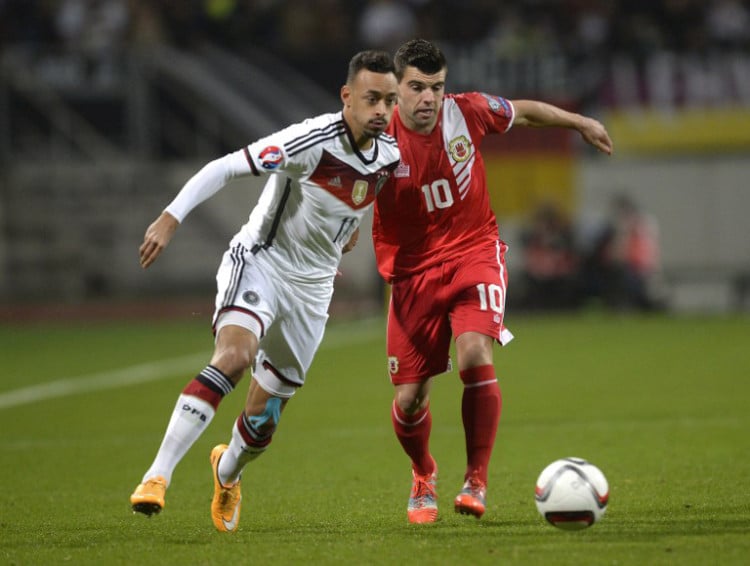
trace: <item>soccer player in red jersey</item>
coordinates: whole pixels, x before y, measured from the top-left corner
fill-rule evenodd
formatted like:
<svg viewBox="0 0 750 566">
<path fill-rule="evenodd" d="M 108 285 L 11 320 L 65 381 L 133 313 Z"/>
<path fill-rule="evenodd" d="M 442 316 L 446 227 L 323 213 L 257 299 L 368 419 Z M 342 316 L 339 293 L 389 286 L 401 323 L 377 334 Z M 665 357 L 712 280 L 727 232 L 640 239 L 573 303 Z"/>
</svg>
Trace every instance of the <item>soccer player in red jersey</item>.
<svg viewBox="0 0 750 566">
<path fill-rule="evenodd" d="M 387 327 L 387 349 L 390 377 L 396 389 L 391 413 L 395 433 L 412 464 L 413 483 L 407 511 L 410 523 L 430 523 L 437 519 L 437 465 L 429 450 L 431 426 L 429 395 L 434 376 L 448 370 L 451 336 L 455 337 L 458 372 L 463 383 L 462 413 L 467 455 L 465 483 L 454 502 L 455 511 L 480 518 L 484 512 L 488 467 L 501 411 L 501 394 L 493 363 L 493 343 L 506 344 L 513 336 L 502 324 L 508 279 L 504 257 L 507 246 L 500 238 L 496 218 L 490 207 L 485 168 L 479 147 L 486 134 L 507 132 L 513 126 L 575 128 L 586 142 L 609 155 L 613 146 L 605 127 L 598 121 L 539 101 L 509 99 L 482 93 L 444 94 L 448 63 L 437 45 L 417 38 L 402 45 L 394 56 L 400 101 L 387 131 L 397 139 L 402 158 L 387 189 L 382 191 L 375 204 L 373 237 L 379 272 L 392 288 Z"/>
</svg>

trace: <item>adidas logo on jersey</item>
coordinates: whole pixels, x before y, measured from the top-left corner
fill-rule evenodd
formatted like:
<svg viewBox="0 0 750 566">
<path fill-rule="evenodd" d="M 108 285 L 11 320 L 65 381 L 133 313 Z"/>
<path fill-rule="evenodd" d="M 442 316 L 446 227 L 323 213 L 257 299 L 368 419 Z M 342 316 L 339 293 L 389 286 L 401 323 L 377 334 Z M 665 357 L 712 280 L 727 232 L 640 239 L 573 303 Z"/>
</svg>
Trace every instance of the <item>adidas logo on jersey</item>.
<svg viewBox="0 0 750 566">
<path fill-rule="evenodd" d="M 342 186 L 342 182 L 340 176 L 335 176 L 337 177 L 332 178 L 328 181 L 328 185 L 331 186 L 336 187 L 340 187 Z"/>
</svg>

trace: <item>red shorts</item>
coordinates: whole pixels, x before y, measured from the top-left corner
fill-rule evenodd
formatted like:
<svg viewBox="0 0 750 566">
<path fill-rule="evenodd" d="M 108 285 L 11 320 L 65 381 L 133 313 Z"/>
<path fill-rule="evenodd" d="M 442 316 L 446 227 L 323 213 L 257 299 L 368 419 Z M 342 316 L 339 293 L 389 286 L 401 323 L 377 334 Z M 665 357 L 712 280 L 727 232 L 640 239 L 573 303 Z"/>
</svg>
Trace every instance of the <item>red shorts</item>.
<svg viewBox="0 0 750 566">
<path fill-rule="evenodd" d="M 387 332 L 387 352 L 390 377 L 393 384 L 420 382 L 448 370 L 451 339 L 469 331 L 478 332 L 492 337 L 502 344 L 507 343 L 513 336 L 504 328 L 503 321 L 508 277 L 504 257 L 507 246 L 498 239 L 494 248 L 485 249 L 428 269 L 412 276 L 394 281 L 389 309 Z"/>
</svg>

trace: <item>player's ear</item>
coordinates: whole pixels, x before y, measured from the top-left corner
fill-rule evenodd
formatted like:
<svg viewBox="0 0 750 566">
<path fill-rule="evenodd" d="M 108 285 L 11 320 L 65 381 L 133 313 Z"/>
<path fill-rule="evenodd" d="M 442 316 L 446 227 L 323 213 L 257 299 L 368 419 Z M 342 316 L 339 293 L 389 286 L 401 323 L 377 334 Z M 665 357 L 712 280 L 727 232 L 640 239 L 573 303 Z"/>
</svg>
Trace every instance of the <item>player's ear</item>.
<svg viewBox="0 0 750 566">
<path fill-rule="evenodd" d="M 351 97 L 351 89 L 347 83 L 341 87 L 340 96 L 342 101 L 345 106 L 350 106 L 351 102 L 350 103 Z"/>
</svg>

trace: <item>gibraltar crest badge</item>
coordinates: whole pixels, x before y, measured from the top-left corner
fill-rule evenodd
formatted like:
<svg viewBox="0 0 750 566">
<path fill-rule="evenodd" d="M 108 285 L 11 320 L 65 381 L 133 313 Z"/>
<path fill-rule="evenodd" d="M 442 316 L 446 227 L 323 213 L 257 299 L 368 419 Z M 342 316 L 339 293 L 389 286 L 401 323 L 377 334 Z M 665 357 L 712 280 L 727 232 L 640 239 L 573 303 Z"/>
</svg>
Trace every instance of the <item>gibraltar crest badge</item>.
<svg viewBox="0 0 750 566">
<path fill-rule="evenodd" d="M 472 145 L 469 139 L 465 135 L 460 135 L 449 142 L 448 150 L 453 159 L 457 162 L 463 162 L 470 158 L 472 154 Z"/>
</svg>

